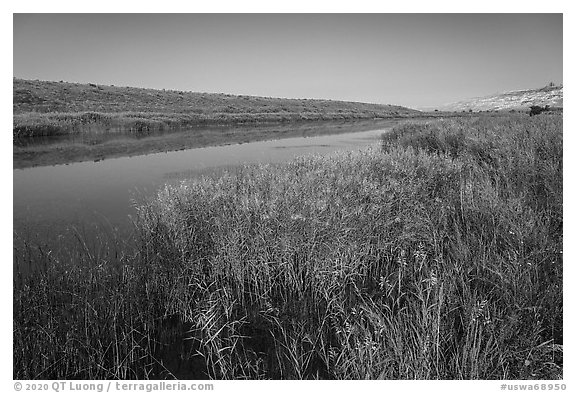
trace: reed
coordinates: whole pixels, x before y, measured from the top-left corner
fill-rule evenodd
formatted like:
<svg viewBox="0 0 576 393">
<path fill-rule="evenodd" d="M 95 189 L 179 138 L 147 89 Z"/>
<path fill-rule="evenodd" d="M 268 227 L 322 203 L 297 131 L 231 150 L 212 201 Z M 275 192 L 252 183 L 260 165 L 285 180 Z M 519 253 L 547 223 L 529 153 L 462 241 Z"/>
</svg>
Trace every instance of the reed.
<svg viewBox="0 0 576 393">
<path fill-rule="evenodd" d="M 162 189 L 156 199 L 140 205 L 137 223 L 138 245 L 136 254 L 111 264 L 103 255 L 92 257 L 89 272 L 49 278 L 51 284 L 27 277 L 15 291 L 15 377 L 56 378 L 93 376 L 153 378 L 194 374 L 216 379 L 261 378 L 302 379 L 550 379 L 562 377 L 562 120 L 560 116 L 520 117 L 453 120 L 421 124 L 406 124 L 383 136 L 381 146 L 352 153 L 302 157 L 288 164 L 252 166 Z M 178 365 L 167 365 L 165 353 L 177 353 Z M 60 353 L 48 360 L 30 353 Z M 49 367 L 60 359 L 77 359 L 72 362 Z M 129 371 L 147 369 L 143 376 Z M 162 336 L 172 326 L 170 337 Z"/>
</svg>

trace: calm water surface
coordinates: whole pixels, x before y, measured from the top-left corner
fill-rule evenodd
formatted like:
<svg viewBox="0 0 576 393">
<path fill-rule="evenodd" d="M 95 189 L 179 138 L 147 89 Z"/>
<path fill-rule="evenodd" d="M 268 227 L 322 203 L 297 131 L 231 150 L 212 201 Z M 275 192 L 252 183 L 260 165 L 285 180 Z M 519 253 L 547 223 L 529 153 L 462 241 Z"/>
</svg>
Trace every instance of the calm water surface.
<svg viewBox="0 0 576 393">
<path fill-rule="evenodd" d="M 131 218 L 135 213 L 134 200 L 140 201 L 147 197 L 155 195 L 159 188 L 168 183 L 172 184 L 225 167 L 234 167 L 244 164 L 284 162 L 304 154 L 326 154 L 336 151 L 351 150 L 377 143 L 381 134 L 390 128 L 379 128 L 374 130 L 313 137 L 302 137 L 224 146 L 202 148 L 112 159 L 96 162 L 84 162 L 62 165 L 17 169 L 13 170 L 14 214 L 14 229 L 17 234 L 35 242 L 51 243 L 59 238 L 60 234 L 73 228 L 84 228 L 96 223 L 124 231 L 130 228 Z"/>
</svg>

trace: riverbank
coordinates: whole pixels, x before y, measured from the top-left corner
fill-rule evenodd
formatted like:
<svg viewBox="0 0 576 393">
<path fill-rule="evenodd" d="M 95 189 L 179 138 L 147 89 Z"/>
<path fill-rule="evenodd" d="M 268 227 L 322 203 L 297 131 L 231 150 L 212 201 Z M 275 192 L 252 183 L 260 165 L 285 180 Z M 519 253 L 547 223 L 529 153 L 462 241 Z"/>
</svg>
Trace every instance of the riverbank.
<svg viewBox="0 0 576 393">
<path fill-rule="evenodd" d="M 86 161 L 100 161 L 105 159 L 214 146 L 218 146 L 297 137 L 307 137 L 390 128 L 403 120 L 370 120 L 368 121 L 323 121 L 319 122 L 301 121 L 288 124 L 256 125 L 207 127 L 150 133 L 146 135 L 135 135 L 128 133 L 112 132 L 93 132 L 85 134 L 15 139 L 13 146 L 13 169 L 20 169 L 37 166 L 55 165 Z"/>
<path fill-rule="evenodd" d="M 58 82 L 37 81 L 14 79 L 13 96 L 13 137 L 49 136 L 91 132 L 95 129 L 140 134 L 181 128 L 217 125 L 278 123 L 300 121 L 389 119 L 421 116 L 422 112 L 399 106 L 312 99 L 290 99 L 222 94 L 189 92 Z"/>
<path fill-rule="evenodd" d="M 262 378 L 413 379 L 562 379 L 563 318 L 562 285 L 562 116 L 516 116 L 508 118 L 459 119 L 429 124 L 402 125 L 383 137 L 382 147 L 352 153 L 300 158 L 289 164 L 248 167 L 162 189 L 155 200 L 139 207 L 137 252 L 130 255 L 114 244 L 83 241 L 68 261 L 55 259 L 48 249 L 30 247 L 14 250 L 15 262 L 37 266 L 35 275 L 14 274 L 14 379 Z"/>
</svg>

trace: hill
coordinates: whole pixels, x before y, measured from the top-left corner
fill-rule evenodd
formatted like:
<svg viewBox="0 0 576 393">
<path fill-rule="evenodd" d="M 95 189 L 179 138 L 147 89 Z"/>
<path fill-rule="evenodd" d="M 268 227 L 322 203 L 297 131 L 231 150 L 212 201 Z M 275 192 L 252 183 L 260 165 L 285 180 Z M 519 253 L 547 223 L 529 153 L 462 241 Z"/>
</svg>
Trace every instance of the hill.
<svg viewBox="0 0 576 393">
<path fill-rule="evenodd" d="M 489 96 L 474 98 L 454 103 L 442 105 L 434 108 L 443 111 L 462 111 L 511 110 L 525 110 L 534 105 L 544 106 L 547 105 L 554 108 L 563 108 L 563 85 L 559 86 L 547 86 L 543 88 L 521 90 L 495 94 Z"/>
<path fill-rule="evenodd" d="M 109 129 L 128 130 L 138 132 L 195 125 L 276 122 L 303 120 L 336 120 L 411 117 L 421 112 L 400 106 L 313 99 L 293 99 L 149 89 L 60 82 L 37 81 L 13 79 L 13 92 L 14 136 L 27 136 L 63 134 L 87 130 L 92 126 L 103 126 Z"/>
</svg>

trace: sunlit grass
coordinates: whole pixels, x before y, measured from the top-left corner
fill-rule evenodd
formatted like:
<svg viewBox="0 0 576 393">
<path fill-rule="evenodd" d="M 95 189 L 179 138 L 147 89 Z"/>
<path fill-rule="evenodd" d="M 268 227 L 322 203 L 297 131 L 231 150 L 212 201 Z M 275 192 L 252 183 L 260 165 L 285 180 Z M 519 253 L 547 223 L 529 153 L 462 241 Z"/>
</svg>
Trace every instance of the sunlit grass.
<svg viewBox="0 0 576 393">
<path fill-rule="evenodd" d="M 425 379 L 545 379 L 562 377 L 562 119 L 558 116 L 499 119 L 471 119 L 402 126 L 383 136 L 382 146 L 352 153 L 302 157 L 288 164 L 245 167 L 218 177 L 207 177 L 162 189 L 156 199 L 138 207 L 138 253 L 110 261 L 105 252 L 87 261 L 87 253 L 80 253 L 72 275 L 55 274 L 52 269 L 36 276 L 23 277 L 15 291 L 15 378 L 127 378 L 166 377 L 188 373 L 219 379 L 258 378 Z M 28 259 L 51 261 L 49 256 L 26 254 Z M 180 360 L 168 366 L 166 353 Z M 29 353 L 52 353 L 46 359 Z"/>
</svg>

